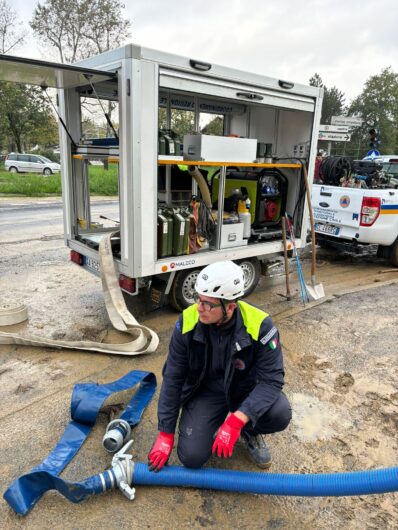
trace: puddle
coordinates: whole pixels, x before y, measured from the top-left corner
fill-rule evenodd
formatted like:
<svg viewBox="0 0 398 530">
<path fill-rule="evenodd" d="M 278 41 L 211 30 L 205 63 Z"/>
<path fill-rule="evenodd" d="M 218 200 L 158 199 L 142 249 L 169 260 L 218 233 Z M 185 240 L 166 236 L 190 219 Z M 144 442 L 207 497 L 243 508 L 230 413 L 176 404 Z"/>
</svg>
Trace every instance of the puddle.
<svg viewBox="0 0 398 530">
<path fill-rule="evenodd" d="M 295 429 L 295 433 L 300 440 L 305 441 L 325 440 L 333 437 L 337 435 L 336 426 L 344 427 L 345 422 L 334 407 L 330 403 L 321 401 L 316 397 L 301 393 L 297 393 L 291 396 L 292 406 L 294 413 L 292 421 Z"/>
</svg>

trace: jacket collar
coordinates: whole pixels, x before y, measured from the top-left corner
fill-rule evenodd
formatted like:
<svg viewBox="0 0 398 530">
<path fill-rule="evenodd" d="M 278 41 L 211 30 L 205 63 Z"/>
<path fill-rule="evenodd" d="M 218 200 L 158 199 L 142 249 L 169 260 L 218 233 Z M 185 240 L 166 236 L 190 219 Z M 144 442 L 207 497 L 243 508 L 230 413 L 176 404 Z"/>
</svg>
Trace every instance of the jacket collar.
<svg viewBox="0 0 398 530">
<path fill-rule="evenodd" d="M 244 348 L 252 344 L 252 340 L 250 336 L 247 332 L 245 327 L 240 309 L 238 306 L 235 310 L 236 318 L 236 324 L 234 329 L 232 330 L 233 336 L 231 343 L 233 346 L 233 351 L 239 351 Z M 203 324 L 199 321 L 195 327 L 194 331 L 193 340 L 203 343 L 207 343 L 207 331 L 206 329 L 207 325 Z"/>
</svg>

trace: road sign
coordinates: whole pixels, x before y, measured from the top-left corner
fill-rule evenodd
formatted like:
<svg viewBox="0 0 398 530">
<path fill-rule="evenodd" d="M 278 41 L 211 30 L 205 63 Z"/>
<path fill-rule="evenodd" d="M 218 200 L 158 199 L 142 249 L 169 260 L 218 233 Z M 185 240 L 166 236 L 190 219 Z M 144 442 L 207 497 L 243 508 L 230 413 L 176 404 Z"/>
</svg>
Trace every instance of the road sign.
<svg viewBox="0 0 398 530">
<path fill-rule="evenodd" d="M 380 156 L 380 152 L 379 151 L 375 149 L 371 149 L 371 150 L 367 152 L 366 158 L 368 158 L 372 159 Z"/>
<path fill-rule="evenodd" d="M 341 133 L 327 132 L 319 131 L 318 135 L 318 139 L 320 140 L 333 141 L 341 141 L 346 142 L 350 141 L 351 137 L 351 134 L 347 133 Z"/>
<path fill-rule="evenodd" d="M 322 124 L 319 126 L 319 130 L 325 132 L 335 132 L 346 133 L 350 130 L 348 125 L 332 125 Z"/>
<path fill-rule="evenodd" d="M 353 128 L 361 126 L 363 122 L 362 118 L 355 117 L 339 116 L 332 116 L 331 120 L 331 124 L 334 125 L 345 125 L 351 127 L 349 128 Z"/>
</svg>

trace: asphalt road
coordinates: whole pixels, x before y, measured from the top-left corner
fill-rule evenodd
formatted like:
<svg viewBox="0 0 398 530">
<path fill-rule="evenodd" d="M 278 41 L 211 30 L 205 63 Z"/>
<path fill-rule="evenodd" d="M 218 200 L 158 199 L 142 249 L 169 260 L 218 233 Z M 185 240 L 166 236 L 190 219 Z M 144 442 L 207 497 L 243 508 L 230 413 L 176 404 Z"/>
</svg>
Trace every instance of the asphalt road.
<svg viewBox="0 0 398 530">
<path fill-rule="evenodd" d="M 52 237 L 56 237 L 63 238 L 63 213 L 61 200 L 23 199 L 15 198 L 6 200 L 0 197 L 0 243 L 8 243 Z M 110 223 L 99 218 L 100 213 L 101 214 L 114 219 L 119 219 L 117 201 L 109 199 L 99 199 L 92 202 L 92 219 L 107 223 L 110 226 L 116 226 L 115 223 Z"/>
</svg>

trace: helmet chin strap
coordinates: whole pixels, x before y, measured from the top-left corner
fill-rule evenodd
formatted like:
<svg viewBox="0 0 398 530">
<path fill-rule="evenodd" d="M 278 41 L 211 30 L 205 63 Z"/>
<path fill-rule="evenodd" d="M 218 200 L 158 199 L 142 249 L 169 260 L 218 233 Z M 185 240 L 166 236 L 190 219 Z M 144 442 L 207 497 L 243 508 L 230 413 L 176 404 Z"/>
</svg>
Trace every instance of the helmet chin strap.
<svg viewBox="0 0 398 530">
<path fill-rule="evenodd" d="M 222 314 L 222 318 L 217 322 L 217 325 L 221 325 L 227 321 L 228 321 L 228 317 L 224 300 L 220 299 L 221 306 L 223 315 Z"/>
</svg>

